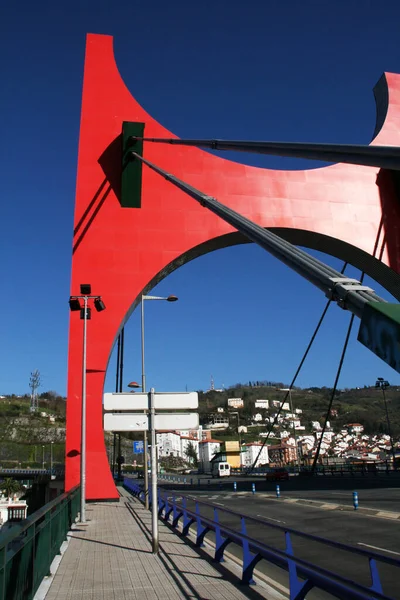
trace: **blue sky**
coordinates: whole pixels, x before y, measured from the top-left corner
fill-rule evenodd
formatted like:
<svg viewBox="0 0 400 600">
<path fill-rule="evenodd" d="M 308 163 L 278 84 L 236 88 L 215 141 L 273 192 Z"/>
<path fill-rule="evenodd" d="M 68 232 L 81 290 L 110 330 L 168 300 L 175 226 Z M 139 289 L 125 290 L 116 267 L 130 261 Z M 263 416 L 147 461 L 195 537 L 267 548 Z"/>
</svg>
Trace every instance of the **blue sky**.
<svg viewBox="0 0 400 600">
<path fill-rule="evenodd" d="M 398 38 L 400 3 L 388 0 L 384 3 L 362 0 L 313 1 L 217 0 L 198 3 L 183 1 L 138 1 L 22 2 L 2 4 L 1 21 L 2 91 L 0 95 L 2 195 L 0 329 L 0 393 L 27 393 L 30 371 L 40 369 L 43 389 L 66 393 L 71 245 L 85 37 L 86 32 L 114 35 L 117 64 L 130 90 L 150 113 L 178 136 L 360 143 L 369 143 L 374 129 L 375 109 L 372 89 L 384 70 L 400 72 L 400 49 Z M 148 385 L 160 390 L 207 389 L 212 373 L 217 387 L 256 378 L 290 381 L 326 300 L 320 292 L 253 244 L 218 251 L 193 261 L 172 274 L 153 291 L 161 295 L 176 294 L 181 300 L 174 304 L 152 302 L 146 304 L 146 365 Z M 299 385 L 332 385 L 349 316 L 334 306 L 298 381 Z M 340 383 L 344 387 L 374 383 L 378 374 L 398 384 L 400 377 L 356 342 L 354 333 Z M 125 382 L 140 378 L 140 317 L 136 310 L 126 328 Z M 234 159 L 271 168 L 315 168 L 315 163 L 239 154 Z M 113 390 L 115 358 L 111 360 L 106 389 Z"/>
</svg>

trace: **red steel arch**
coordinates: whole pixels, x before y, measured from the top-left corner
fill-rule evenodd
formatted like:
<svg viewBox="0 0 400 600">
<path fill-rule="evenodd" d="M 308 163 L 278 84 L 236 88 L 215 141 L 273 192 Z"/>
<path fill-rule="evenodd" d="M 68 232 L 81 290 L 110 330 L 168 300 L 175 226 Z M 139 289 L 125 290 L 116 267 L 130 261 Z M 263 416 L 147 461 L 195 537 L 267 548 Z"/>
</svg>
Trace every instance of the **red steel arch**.
<svg viewBox="0 0 400 600">
<path fill-rule="evenodd" d="M 105 453 L 102 417 L 102 397 L 105 374 L 111 350 L 121 325 L 130 313 L 139 296 L 181 263 L 215 247 L 232 243 L 232 228 L 145 167 L 143 169 L 142 204 L 140 209 L 121 208 L 117 197 L 120 176 L 119 141 L 123 121 L 145 122 L 145 135 L 149 137 L 174 137 L 145 111 L 126 88 L 115 63 L 112 36 L 88 35 L 85 62 L 75 210 L 71 295 L 79 294 L 80 283 L 92 283 L 92 293 L 102 295 L 108 310 L 93 316 L 89 324 L 87 359 L 87 500 L 118 498 Z M 320 169 L 300 171 L 278 171 L 251 167 L 219 158 L 196 148 L 145 144 L 144 157 L 265 227 L 291 231 L 297 230 L 329 237 L 334 242 L 345 242 L 371 255 L 375 242 L 381 218 L 387 242 L 382 261 L 399 273 L 399 208 L 390 174 L 378 177 L 379 169 L 348 165 L 335 165 Z M 81 409 L 82 322 L 78 313 L 70 313 L 66 461 L 66 490 L 79 483 L 79 461 Z M 386 73 L 376 88 L 378 113 L 377 122 L 378 133 L 373 143 L 395 145 L 400 144 L 400 76 Z"/>
</svg>

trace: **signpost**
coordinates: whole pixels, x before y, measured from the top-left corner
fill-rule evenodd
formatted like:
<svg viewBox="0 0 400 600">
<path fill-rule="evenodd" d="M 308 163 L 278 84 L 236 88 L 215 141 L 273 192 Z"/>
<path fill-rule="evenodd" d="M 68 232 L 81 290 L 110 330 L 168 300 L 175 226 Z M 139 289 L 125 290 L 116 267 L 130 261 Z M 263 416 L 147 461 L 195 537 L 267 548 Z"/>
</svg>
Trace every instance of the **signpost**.
<svg viewBox="0 0 400 600">
<path fill-rule="evenodd" d="M 136 394 L 112 393 L 104 393 L 104 410 L 117 412 L 105 412 L 104 417 L 104 431 L 150 431 L 151 441 L 151 479 L 152 501 L 152 545 L 154 554 L 158 553 L 159 546 L 158 537 L 157 469 L 156 430 L 197 429 L 199 426 L 199 416 L 197 412 L 162 412 L 168 410 L 198 409 L 198 396 L 197 392 L 181 393 L 156 393 L 152 387 L 149 394 L 145 393 Z M 133 453 L 142 453 L 144 449 L 143 441 L 133 443 Z M 144 465 L 145 470 L 148 465 Z M 149 411 L 145 413 L 140 411 Z"/>
</svg>

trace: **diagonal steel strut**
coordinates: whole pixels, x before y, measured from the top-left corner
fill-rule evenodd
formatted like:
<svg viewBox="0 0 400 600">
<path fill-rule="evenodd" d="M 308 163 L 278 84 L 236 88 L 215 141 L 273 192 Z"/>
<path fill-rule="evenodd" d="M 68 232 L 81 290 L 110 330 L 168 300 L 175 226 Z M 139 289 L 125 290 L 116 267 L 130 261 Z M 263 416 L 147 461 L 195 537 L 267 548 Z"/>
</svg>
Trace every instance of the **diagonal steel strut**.
<svg viewBox="0 0 400 600">
<path fill-rule="evenodd" d="M 361 318 L 364 306 L 370 302 L 385 302 L 374 291 L 357 280 L 344 277 L 341 273 L 288 242 L 221 203 L 214 198 L 205 194 L 174 176 L 168 173 L 133 151 L 131 155 L 133 159 L 139 160 L 174 185 L 196 200 L 202 205 L 231 225 L 253 242 L 257 244 L 277 258 L 321 290 L 329 298 L 335 302 L 342 308 L 347 309 L 357 316 Z"/>
<path fill-rule="evenodd" d="M 344 163 L 395 170 L 400 170 L 400 147 L 394 146 L 382 146 L 335 144 L 287 142 L 222 140 L 210 140 L 192 139 L 132 137 L 130 141 L 161 143 L 175 145 L 191 146 L 226 151 L 236 151 L 316 160 L 338 163 Z"/>
</svg>

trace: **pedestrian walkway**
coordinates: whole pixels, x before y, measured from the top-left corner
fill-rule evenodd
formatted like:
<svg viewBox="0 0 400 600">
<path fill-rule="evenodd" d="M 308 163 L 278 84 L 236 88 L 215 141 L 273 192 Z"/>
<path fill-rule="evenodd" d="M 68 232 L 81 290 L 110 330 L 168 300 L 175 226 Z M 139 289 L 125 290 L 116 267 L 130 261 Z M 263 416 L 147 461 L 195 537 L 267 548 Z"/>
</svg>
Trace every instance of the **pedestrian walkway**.
<svg viewBox="0 0 400 600">
<path fill-rule="evenodd" d="M 156 556 L 151 553 L 151 514 L 124 490 L 120 489 L 121 497 L 120 502 L 88 504 L 87 509 L 88 526 L 78 527 L 71 533 L 70 541 L 46 595 L 46 600 L 156 600 L 160 599 L 233 600 L 276 598 L 274 592 L 269 593 L 262 585 L 256 589 L 243 586 L 223 568 L 202 557 L 197 550 L 160 521 L 160 553 Z"/>
</svg>

